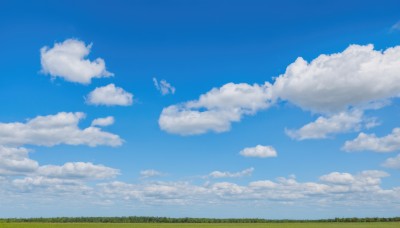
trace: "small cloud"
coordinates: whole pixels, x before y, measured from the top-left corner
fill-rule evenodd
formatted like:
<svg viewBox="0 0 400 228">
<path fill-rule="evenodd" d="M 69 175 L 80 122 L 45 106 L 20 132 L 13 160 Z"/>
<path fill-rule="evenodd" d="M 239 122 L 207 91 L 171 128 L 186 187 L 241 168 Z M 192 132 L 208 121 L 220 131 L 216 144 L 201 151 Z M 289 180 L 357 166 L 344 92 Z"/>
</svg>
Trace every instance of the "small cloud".
<svg viewBox="0 0 400 228">
<path fill-rule="evenodd" d="M 208 177 L 215 178 L 238 178 L 246 176 L 251 176 L 254 170 L 254 168 L 252 167 L 238 172 L 233 173 L 229 172 L 214 171 L 209 174 Z"/>
<path fill-rule="evenodd" d="M 114 121 L 114 117 L 110 116 L 109 117 L 101 118 L 94 119 L 91 124 L 91 126 L 108 126 L 113 124 L 115 120 Z"/>
<path fill-rule="evenodd" d="M 395 31 L 399 31 L 400 29 L 400 21 L 399 21 L 392 26 L 390 31 L 392 32 Z"/>
<path fill-rule="evenodd" d="M 164 176 L 165 174 L 156 170 L 152 169 L 148 169 L 150 170 L 144 170 L 140 171 L 140 176 L 143 180 L 144 178 L 157 177 Z"/>
<path fill-rule="evenodd" d="M 387 168 L 398 169 L 400 169 L 400 153 L 397 157 L 389 158 L 381 165 Z"/>
<path fill-rule="evenodd" d="M 117 105 L 122 106 L 128 106 L 132 105 L 133 101 L 133 94 L 130 93 L 119 87 L 117 87 L 113 84 L 109 84 L 109 85 L 102 87 L 97 87 L 96 89 L 89 93 L 88 98 L 87 96 L 86 102 L 91 105 L 100 105 L 113 106 Z"/>
<path fill-rule="evenodd" d="M 163 96 L 170 94 L 174 94 L 176 89 L 169 83 L 165 80 L 164 79 L 158 82 L 159 81 L 155 78 L 153 78 L 153 81 L 156 88 Z"/>
<path fill-rule="evenodd" d="M 241 155 L 245 157 L 256 157 L 263 158 L 272 157 L 276 157 L 277 155 L 277 153 L 275 149 L 271 146 L 267 146 L 257 145 L 258 146 L 246 148 L 241 151 L 240 150 L 240 155 Z"/>
</svg>

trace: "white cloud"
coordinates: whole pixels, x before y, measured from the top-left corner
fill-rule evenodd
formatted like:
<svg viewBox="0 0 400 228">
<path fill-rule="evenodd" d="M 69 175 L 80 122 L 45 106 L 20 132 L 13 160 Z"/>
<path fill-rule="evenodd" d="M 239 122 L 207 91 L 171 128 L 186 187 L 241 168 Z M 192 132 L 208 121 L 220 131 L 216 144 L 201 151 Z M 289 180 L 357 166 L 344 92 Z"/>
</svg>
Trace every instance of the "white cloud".
<svg viewBox="0 0 400 228">
<path fill-rule="evenodd" d="M 250 85 L 243 83 L 239 84 L 229 83 L 219 88 L 215 88 L 205 94 L 201 95 L 199 99 L 176 105 L 172 105 L 163 109 L 159 119 L 159 124 L 161 129 L 170 133 L 185 135 L 203 134 L 209 131 L 220 132 L 224 132 L 229 130 L 232 122 L 238 122 L 245 115 L 250 115 L 254 114 L 259 110 L 268 108 L 270 105 L 269 83 L 261 86 L 256 84 Z"/>
<path fill-rule="evenodd" d="M 400 169 L 400 153 L 398 156 L 391 158 L 389 158 L 382 164 L 384 167 L 396 169 Z"/>
<path fill-rule="evenodd" d="M 350 45 L 347 49 L 340 53 L 328 55 L 321 55 L 309 63 L 300 57 L 293 63 L 288 66 L 285 73 L 276 78 L 272 88 L 272 93 L 275 99 L 286 100 L 304 109 L 322 113 L 333 113 L 342 111 L 355 106 L 360 107 L 371 102 L 383 100 L 396 97 L 400 94 L 400 84 L 396 82 L 400 81 L 400 46 L 389 48 L 384 51 L 379 51 L 373 50 L 373 45 Z"/>
<path fill-rule="evenodd" d="M 321 176 L 320 179 L 322 181 L 334 184 L 352 184 L 355 180 L 355 179 L 352 174 L 346 173 L 332 172 L 332 173 L 325 175 Z"/>
<path fill-rule="evenodd" d="M 133 101 L 133 94 L 130 93 L 126 91 L 119 87 L 117 87 L 113 84 L 109 84 L 109 85 L 102 87 L 96 87 L 96 89 L 89 93 L 86 100 L 87 103 L 93 105 L 100 105 L 113 106 L 117 105 L 124 106 L 128 106 L 132 105 Z"/>
<path fill-rule="evenodd" d="M 14 179 L 11 184 L 19 191 L 25 192 L 29 192 L 31 194 L 40 191 L 40 193 L 47 193 L 47 197 L 54 195 L 64 195 L 69 193 L 75 195 L 81 194 L 86 192 L 90 190 L 91 188 L 87 186 L 82 182 L 78 180 L 66 179 L 53 178 L 49 178 L 41 176 L 36 176 L 32 177 L 25 177 L 21 179 Z"/>
<path fill-rule="evenodd" d="M 61 43 L 55 43 L 54 47 L 50 48 L 46 46 L 40 49 L 41 57 L 42 72 L 50 75 L 53 77 L 61 77 L 68 81 L 86 84 L 90 84 L 93 77 L 94 78 L 109 77 L 114 75 L 107 71 L 104 60 L 100 58 L 91 61 L 85 58 L 89 55 L 92 44 L 86 46 L 84 42 L 74 39 L 68 39 Z"/>
<path fill-rule="evenodd" d="M 228 172 L 214 171 L 209 174 L 208 177 L 215 178 L 237 178 L 247 176 L 251 176 L 254 170 L 254 168 L 250 168 L 237 172 L 234 173 Z"/>
<path fill-rule="evenodd" d="M 398 21 L 398 22 L 394 24 L 391 28 L 391 31 L 396 31 L 400 30 L 400 21 Z"/>
<path fill-rule="evenodd" d="M 285 130 L 286 134 L 290 137 L 297 140 L 312 139 L 316 139 L 327 138 L 335 134 L 356 131 L 358 131 L 363 128 L 367 128 L 368 129 L 378 125 L 375 118 L 367 118 L 363 117 L 363 112 L 358 110 L 348 112 L 342 112 L 325 117 L 321 116 L 317 118 L 314 122 L 309 123 L 305 125 L 299 129 L 295 130 Z"/>
<path fill-rule="evenodd" d="M 246 148 L 241 151 L 240 150 L 240 155 L 247 157 L 258 157 L 263 158 L 272 157 L 276 157 L 277 155 L 277 153 L 275 149 L 271 146 L 267 146 L 257 145 L 258 146 Z"/>
<path fill-rule="evenodd" d="M 277 77 L 272 85 L 267 82 L 263 85 L 251 85 L 244 83 L 240 84 L 228 83 L 219 88 L 215 88 L 205 94 L 201 95 L 199 99 L 167 107 L 163 109 L 159 119 L 159 124 L 161 129 L 170 133 L 185 135 L 203 134 L 210 131 L 221 132 L 230 130 L 231 122 L 239 122 L 244 115 L 251 115 L 261 110 L 266 109 L 278 101 L 287 101 L 305 110 L 323 114 L 316 122 L 308 124 L 298 130 L 287 131 L 289 135 L 296 139 L 325 138 L 331 135 L 340 133 L 360 130 L 360 126 L 368 128 L 378 124 L 372 119 L 363 119 L 362 112 L 367 109 L 377 109 L 389 104 L 391 99 L 397 97 L 400 92 L 400 84 L 395 82 L 400 81 L 400 45 L 382 51 L 374 50 L 373 45 L 351 45 L 342 52 L 328 55 L 320 55 L 309 63 L 300 57 L 293 63 L 288 66 L 285 73 Z M 359 110 L 359 114 L 351 110 Z"/>
<path fill-rule="evenodd" d="M 91 124 L 91 126 L 108 126 L 114 124 L 114 117 L 110 116 L 103 118 L 98 118 L 93 120 Z"/>
<path fill-rule="evenodd" d="M 374 134 L 370 134 L 360 133 L 356 139 L 350 141 L 346 141 L 342 149 L 346 151 L 363 151 L 386 152 L 391 152 L 396 151 L 400 149 L 400 128 L 394 128 L 391 134 L 387 135 L 383 137 L 378 137 Z"/>
<path fill-rule="evenodd" d="M 268 205 L 273 202 L 296 202 L 302 205 L 308 205 L 319 206 L 317 202 L 321 200 L 324 202 L 322 206 L 331 205 L 340 205 L 361 207 L 365 205 L 375 206 L 390 205 L 394 205 L 400 201 L 400 188 L 384 189 L 381 188 L 381 179 L 389 175 L 385 172 L 374 170 L 370 170 L 361 172 L 357 174 L 339 173 L 335 172 L 330 174 L 325 175 L 320 178 L 324 183 L 316 182 L 299 182 L 293 177 L 286 178 L 280 177 L 276 181 L 266 180 L 260 180 L 251 182 L 247 185 L 241 185 L 229 182 L 225 182 L 207 183 L 203 185 L 196 185 L 186 182 L 147 182 L 139 184 L 131 184 L 120 182 L 102 183 L 98 185 L 103 198 L 115 200 L 118 198 L 125 203 L 128 200 L 139 201 L 149 205 L 154 205 L 166 204 L 174 205 L 223 204 L 235 203 L 239 200 L 244 200 L 252 204 L 256 202 L 259 206 L 263 201 Z"/>
<path fill-rule="evenodd" d="M 169 83 L 165 80 L 161 80 L 159 83 L 158 80 L 155 78 L 153 78 L 153 81 L 156 88 L 162 95 L 174 94 L 176 89 Z"/>
<path fill-rule="evenodd" d="M 0 145 L 18 146 L 25 145 L 52 146 L 61 144 L 74 145 L 86 145 L 94 147 L 99 145 L 118 146 L 122 144 L 123 140 L 117 135 L 103 131 L 99 128 L 92 126 L 82 129 L 81 130 L 78 126 L 79 121 L 85 117 L 84 113 L 79 112 L 73 113 L 61 112 L 55 115 L 38 116 L 33 119 L 29 120 L 25 123 L 18 122 L 8 123 L 0 123 Z"/>
<path fill-rule="evenodd" d="M 144 170 L 140 171 L 140 174 L 141 178 L 144 178 L 157 177 L 165 175 L 165 174 L 156 170 L 152 169 L 147 169 L 149 170 Z"/>
<path fill-rule="evenodd" d="M 33 172 L 39 167 L 38 162 L 33 160 L 29 159 L 28 155 L 29 151 L 25 148 L 17 148 L 5 147 L 0 145 L 0 175 L 18 175 Z"/>
<path fill-rule="evenodd" d="M 95 165 L 89 162 L 88 163 L 82 162 L 68 162 L 61 166 L 51 165 L 46 165 L 39 167 L 38 171 L 38 175 L 52 178 L 69 179 L 104 179 L 116 177 L 119 173 L 119 170 L 101 165 Z"/>
</svg>

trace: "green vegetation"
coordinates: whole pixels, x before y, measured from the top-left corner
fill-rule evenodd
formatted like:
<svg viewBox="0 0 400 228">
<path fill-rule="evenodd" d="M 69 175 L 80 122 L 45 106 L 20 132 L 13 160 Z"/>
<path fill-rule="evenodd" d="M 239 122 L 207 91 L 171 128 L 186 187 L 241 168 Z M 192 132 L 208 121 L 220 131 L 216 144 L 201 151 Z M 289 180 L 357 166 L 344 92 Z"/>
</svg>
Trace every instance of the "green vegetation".
<svg viewBox="0 0 400 228">
<path fill-rule="evenodd" d="M 233 219 L 235 218 L 227 219 L 199 218 L 179 218 L 157 217 L 145 217 L 132 216 L 128 217 L 66 217 L 44 218 L 14 218 L 0 219 L 0 223 L 332 223 L 345 222 L 349 223 L 360 222 L 400 222 L 400 217 L 386 218 L 336 218 L 332 219 L 310 220 L 277 220 L 265 219 L 249 218 Z"/>
<path fill-rule="evenodd" d="M 277 220 L 255 219 L 220 219 L 198 218 L 177 218 L 155 217 L 135 217 L 82 217 L 70 218 L 66 217 L 50 218 L 34 218 L 18 219 L 14 218 L 6 219 L 0 219 L 0 228 L 90 228 L 104 228 L 108 227 L 115 228 L 174 228 L 172 227 L 184 228 L 243 228 L 247 227 L 252 228 L 332 228 L 336 227 L 341 228 L 396 228 L 400 227 L 400 217 L 390 218 L 340 218 L 320 220 Z"/>
<path fill-rule="evenodd" d="M 251 224 L 245 223 L 200 223 L 182 223 L 178 224 L 170 223 L 122 223 L 112 223 L 114 224 L 106 223 L 0 223 L 0 228 L 110 228 L 171 228 L 175 227 L 182 228 L 253 228 L 337 228 L 398 228 L 400 224 L 397 222 L 383 222 L 365 223 L 360 222 L 356 223 L 339 223 L 334 223 L 255 223 Z"/>
</svg>

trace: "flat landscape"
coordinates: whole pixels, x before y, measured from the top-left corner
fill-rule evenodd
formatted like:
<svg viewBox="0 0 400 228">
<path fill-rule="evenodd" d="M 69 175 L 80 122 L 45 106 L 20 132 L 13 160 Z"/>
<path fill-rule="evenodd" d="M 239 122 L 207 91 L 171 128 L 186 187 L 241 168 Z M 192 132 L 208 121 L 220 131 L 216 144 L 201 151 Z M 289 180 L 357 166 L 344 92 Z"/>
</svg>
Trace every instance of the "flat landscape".
<svg viewBox="0 0 400 228">
<path fill-rule="evenodd" d="M 306 228 L 310 227 L 327 228 L 332 228 L 336 227 L 343 228 L 396 228 L 400 227 L 400 222 L 366 223 L 361 222 L 359 223 L 261 223 L 252 223 L 254 224 L 246 223 L 213 223 L 209 224 L 199 223 L 170 223 L 166 224 L 160 223 L 129 223 L 123 223 L 125 224 L 117 223 L 0 223 L 0 228 L 65 228 L 73 227 L 76 228 L 101 228 L 105 227 L 120 228 L 126 228 L 130 227 L 137 228 L 166 228 L 175 227 L 192 228 L 190 227 L 200 228 L 204 227 L 205 228 L 240 228 L 245 227 L 264 228 Z"/>
</svg>

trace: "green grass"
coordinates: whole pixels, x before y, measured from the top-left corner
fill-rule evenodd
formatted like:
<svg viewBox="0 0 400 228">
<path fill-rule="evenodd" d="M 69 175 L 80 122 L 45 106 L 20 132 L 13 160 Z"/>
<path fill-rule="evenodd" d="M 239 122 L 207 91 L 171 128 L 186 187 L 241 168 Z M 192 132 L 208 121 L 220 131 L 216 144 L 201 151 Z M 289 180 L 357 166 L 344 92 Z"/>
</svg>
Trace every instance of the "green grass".
<svg viewBox="0 0 400 228">
<path fill-rule="evenodd" d="M 380 223 L 376 223 L 261 223 L 263 224 L 235 223 L 202 224 L 190 223 L 170 223 L 166 224 L 158 223 L 147 223 L 143 224 L 139 223 L 128 224 L 108 223 L 0 223 L 0 228 L 110 228 L 171 228 L 175 227 L 182 228 L 243 228 L 247 227 L 252 228 L 337 228 L 335 227 L 342 228 L 400 228 L 400 222 L 392 222 Z"/>
</svg>

